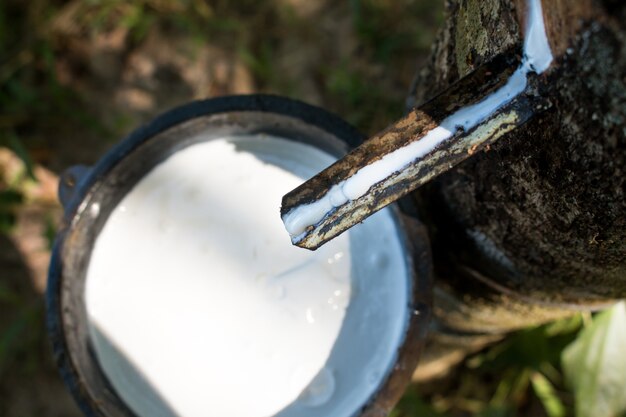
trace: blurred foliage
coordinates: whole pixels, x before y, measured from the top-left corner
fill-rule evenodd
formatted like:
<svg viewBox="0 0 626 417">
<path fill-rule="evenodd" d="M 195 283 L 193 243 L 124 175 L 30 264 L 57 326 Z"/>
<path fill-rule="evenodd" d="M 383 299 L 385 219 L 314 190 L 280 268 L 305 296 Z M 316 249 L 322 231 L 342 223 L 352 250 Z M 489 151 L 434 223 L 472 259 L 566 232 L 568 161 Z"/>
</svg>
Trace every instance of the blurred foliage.
<svg viewBox="0 0 626 417">
<path fill-rule="evenodd" d="M 58 229 L 57 225 L 52 216 L 49 213 L 45 218 L 45 227 L 43 231 L 48 250 L 52 250 L 54 242 Z"/>
<path fill-rule="evenodd" d="M 0 234 L 10 232 L 15 222 L 15 211 L 18 205 L 23 202 L 23 197 L 21 193 L 12 189 L 0 190 Z"/>
<path fill-rule="evenodd" d="M 24 171 L 27 177 L 35 181 L 37 180 L 34 173 L 34 164 L 30 155 L 28 151 L 18 137 L 14 133 L 10 132 L 0 139 L 0 146 L 4 146 L 10 149 L 23 161 L 24 165 Z"/>
<path fill-rule="evenodd" d="M 407 392 L 390 417 L 454 417 L 458 416 L 497 417 L 537 416 L 556 417 L 574 416 L 581 417 L 611 417 L 626 416 L 626 326 L 626 303 L 622 301 L 610 309 L 595 316 L 592 321 L 590 314 L 582 314 L 546 325 L 518 331 L 502 342 L 466 360 L 451 379 L 453 384 L 420 396 L 420 391 L 428 387 L 412 386 Z M 574 387 L 573 392 L 567 387 Z"/>
<path fill-rule="evenodd" d="M 0 139 L 12 135 L 24 140 L 34 133 L 56 129 L 71 131 L 71 124 L 92 130 L 107 139 L 118 137 L 127 126 L 122 115 L 117 116 L 118 124 L 102 120 L 85 106 L 84 97 L 70 84 L 58 82 L 58 57 L 68 53 L 69 44 L 58 33 L 60 28 L 85 39 L 120 28 L 129 29 L 128 48 L 141 43 L 154 27 L 192 39 L 199 45 L 215 44 L 226 50 L 236 51 L 255 77 L 259 92 L 270 92 L 307 100 L 306 93 L 301 92 L 299 76 L 277 64 L 286 52 L 279 50 L 287 37 L 310 42 L 319 30 L 317 21 L 299 16 L 294 2 L 269 0 L 210 1 L 200 0 L 76 0 L 68 2 L 57 0 L 34 0 L 26 4 L 17 0 L 0 1 Z M 321 91 L 324 105 L 337 112 L 366 132 L 371 133 L 382 128 L 401 115 L 410 75 L 416 71 L 412 56 L 426 54 L 433 39 L 434 30 L 441 21 L 441 3 L 434 0 L 350 0 L 348 14 L 352 16 L 352 36 L 359 41 L 358 47 L 337 56 L 337 52 L 323 53 L 323 59 L 311 69 Z M 403 83 L 390 89 L 391 71 L 405 73 Z M 342 6 L 326 4 L 331 13 Z M 406 16 L 419 16 L 420 25 Z"/>
<path fill-rule="evenodd" d="M 361 51 L 367 57 L 367 61 L 380 65 L 381 71 L 374 76 L 364 68 L 354 63 L 349 56 L 333 66 L 324 68 L 327 90 L 332 96 L 332 101 L 341 109 L 350 109 L 345 116 L 347 120 L 368 133 L 381 129 L 403 113 L 410 80 L 406 79 L 401 96 L 391 93 L 389 85 L 381 81 L 389 77 L 390 67 L 401 73 L 403 66 L 407 64 L 406 57 L 415 55 L 419 51 L 428 51 L 434 39 L 433 34 L 443 21 L 441 5 L 431 1 L 407 0 L 350 0 L 352 20 Z M 408 71 L 412 73 L 416 70 L 412 65 Z M 408 18 L 408 16 L 420 16 L 420 19 Z"/>
<path fill-rule="evenodd" d="M 28 376 L 36 373 L 42 361 L 50 362 L 45 356 L 50 354 L 46 347 L 45 339 L 46 335 L 45 328 L 43 324 L 43 305 L 31 303 L 25 305 L 23 298 L 20 294 L 11 292 L 7 288 L 3 288 L 0 281 L 0 303 L 4 304 L 5 308 L 14 307 L 14 312 L 9 323 L 3 327 L 0 333 L 0 380 L 2 380 L 9 367 L 20 374 Z"/>
<path fill-rule="evenodd" d="M 595 317 L 592 324 L 581 333 L 578 339 L 564 350 L 562 357 L 566 380 L 573 389 L 576 397 L 576 416 L 581 417 L 603 417 L 626 416 L 626 301 L 621 301 L 610 309 L 603 312 Z"/>
<path fill-rule="evenodd" d="M 0 1 L 0 145 L 13 150 L 25 163 L 27 174 L 34 180 L 33 159 L 29 153 L 28 137 L 37 136 L 51 131 L 62 132 L 71 131 L 77 125 L 89 129 L 94 129 L 103 134 L 110 134 L 97 119 L 83 110 L 84 106 L 79 95 L 71 88 L 61 85 L 57 79 L 56 56 L 60 52 L 50 35 L 52 18 L 59 9 L 62 2 L 36 0 L 28 3 L 27 7 L 15 1 Z"/>
<path fill-rule="evenodd" d="M 462 416 L 495 417 L 536 416 L 561 417 L 573 415 L 574 400 L 570 391 L 566 389 L 560 364 L 560 356 L 564 348 L 574 341 L 583 325 L 583 316 L 577 316 L 550 324 L 523 330 L 515 333 L 503 341 L 474 356 L 467 359 L 451 380 L 451 384 L 443 389 L 423 395 L 418 394 L 426 387 L 415 386 L 410 389 L 394 411 L 393 417 L 409 417 L 428 416 L 451 417 Z"/>
<path fill-rule="evenodd" d="M 353 18 L 357 34 L 362 44 L 371 50 L 374 59 L 385 64 L 393 63 L 395 55 L 405 56 L 417 50 L 430 48 L 433 39 L 432 34 L 433 30 L 443 24 L 443 16 L 439 7 L 435 6 L 432 1 L 401 1 L 379 0 L 350 0 Z M 429 26 L 422 26 L 415 24 L 415 20 L 406 18 L 403 16 L 423 16 L 422 22 L 429 22 Z"/>
</svg>

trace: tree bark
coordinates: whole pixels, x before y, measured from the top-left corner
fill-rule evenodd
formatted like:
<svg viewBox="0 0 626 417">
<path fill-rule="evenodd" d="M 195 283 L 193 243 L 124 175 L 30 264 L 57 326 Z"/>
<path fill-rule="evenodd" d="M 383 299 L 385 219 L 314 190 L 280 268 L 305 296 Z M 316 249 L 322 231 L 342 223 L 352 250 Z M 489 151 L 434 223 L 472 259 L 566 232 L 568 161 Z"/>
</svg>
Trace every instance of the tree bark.
<svg viewBox="0 0 626 417">
<path fill-rule="evenodd" d="M 433 246 L 436 274 L 435 321 L 431 343 L 416 374 L 418 378 L 434 376 L 471 351 L 479 349 L 510 331 L 567 316 L 576 311 L 598 309 L 626 296 L 626 98 L 626 8 L 621 1 L 543 0 L 546 28 L 555 59 L 549 78 L 551 109 L 501 139 L 487 151 L 478 154 L 414 193 L 428 227 Z M 498 54 L 522 42 L 525 0 L 449 0 L 446 23 L 434 47 L 430 63 L 417 77 L 409 101 L 410 106 L 419 105 Z"/>
</svg>

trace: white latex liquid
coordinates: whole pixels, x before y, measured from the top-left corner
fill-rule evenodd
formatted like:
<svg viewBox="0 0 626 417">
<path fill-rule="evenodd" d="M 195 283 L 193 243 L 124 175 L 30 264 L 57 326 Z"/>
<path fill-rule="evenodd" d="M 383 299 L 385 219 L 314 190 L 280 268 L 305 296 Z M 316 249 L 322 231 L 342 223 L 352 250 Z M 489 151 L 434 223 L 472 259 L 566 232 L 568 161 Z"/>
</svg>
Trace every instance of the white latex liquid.
<svg viewBox="0 0 626 417">
<path fill-rule="evenodd" d="M 141 417 L 177 416 L 190 417 L 307 417 L 349 417 L 359 410 L 381 384 L 393 364 L 407 324 L 407 307 L 410 282 L 396 226 L 389 211 L 383 210 L 314 253 L 290 245 L 278 213 L 282 196 L 305 179 L 334 161 L 333 157 L 307 145 L 269 136 L 242 136 L 202 142 L 181 150 L 156 167 L 131 190 L 111 214 L 97 239 L 88 270 L 85 294 L 93 347 L 101 367 L 120 397 Z"/>
</svg>

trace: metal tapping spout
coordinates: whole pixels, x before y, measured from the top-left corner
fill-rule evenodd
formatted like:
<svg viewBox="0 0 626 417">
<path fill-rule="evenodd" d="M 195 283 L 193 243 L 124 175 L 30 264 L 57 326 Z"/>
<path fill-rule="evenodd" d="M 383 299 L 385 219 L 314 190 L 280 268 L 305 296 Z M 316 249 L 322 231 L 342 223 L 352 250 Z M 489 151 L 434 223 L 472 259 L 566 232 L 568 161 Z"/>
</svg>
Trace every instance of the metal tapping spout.
<svg viewBox="0 0 626 417">
<path fill-rule="evenodd" d="M 547 91 L 550 85 L 542 75 L 550 66 L 553 59 L 544 24 L 540 0 L 527 0 L 526 25 L 523 48 L 506 51 L 457 82 L 441 94 L 371 138 L 340 160 L 283 197 L 281 216 L 294 245 L 314 250 L 382 208 L 407 194 L 438 175 L 448 170 L 528 121 L 535 115 L 550 107 Z"/>
</svg>

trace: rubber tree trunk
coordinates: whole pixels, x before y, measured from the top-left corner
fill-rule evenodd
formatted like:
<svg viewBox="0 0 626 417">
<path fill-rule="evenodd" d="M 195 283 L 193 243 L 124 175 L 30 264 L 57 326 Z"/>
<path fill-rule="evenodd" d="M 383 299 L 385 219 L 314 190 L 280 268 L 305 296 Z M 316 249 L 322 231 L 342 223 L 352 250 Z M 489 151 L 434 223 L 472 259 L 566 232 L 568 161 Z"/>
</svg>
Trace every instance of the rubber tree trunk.
<svg viewBox="0 0 626 417">
<path fill-rule="evenodd" d="M 623 1 L 543 0 L 547 32 L 555 58 L 554 69 L 550 76 L 552 108 L 495 144 L 415 193 L 429 228 L 436 268 L 435 321 L 429 348 L 425 353 L 415 378 L 422 379 L 438 375 L 469 353 L 483 347 L 513 330 L 567 316 L 576 311 L 598 309 L 626 296 L 626 44 L 626 8 Z M 408 105 L 419 105 L 496 55 L 522 42 L 525 0 L 449 0 L 446 5 L 447 20 L 434 47 L 430 64 L 416 78 Z"/>
</svg>

